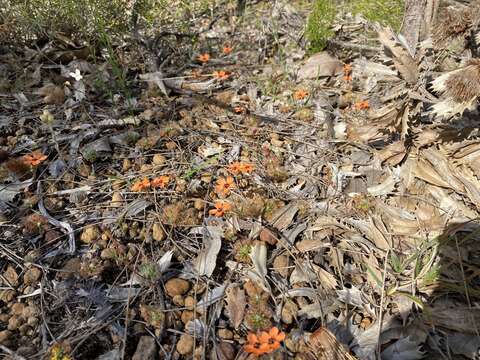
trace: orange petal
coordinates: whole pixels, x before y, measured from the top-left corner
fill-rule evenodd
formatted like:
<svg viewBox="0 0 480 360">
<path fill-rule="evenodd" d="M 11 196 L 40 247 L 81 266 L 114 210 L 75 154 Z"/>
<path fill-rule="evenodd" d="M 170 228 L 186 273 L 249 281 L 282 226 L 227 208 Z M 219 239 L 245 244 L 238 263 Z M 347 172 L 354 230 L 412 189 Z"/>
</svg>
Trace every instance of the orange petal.
<svg viewBox="0 0 480 360">
<path fill-rule="evenodd" d="M 286 335 L 285 334 L 284 332 L 280 332 L 275 338 L 275 340 L 280 342 L 285 340 Z"/>
<path fill-rule="evenodd" d="M 268 344 L 270 337 L 269 333 L 263 331 L 259 334 L 258 338 L 260 343 L 263 344 L 267 343 Z"/>
<path fill-rule="evenodd" d="M 267 343 L 263 343 L 258 347 L 258 351 L 262 354 L 267 353 L 271 351 L 270 349 L 270 345 Z"/>
<path fill-rule="evenodd" d="M 279 329 L 276 327 L 272 327 L 269 332 L 269 336 L 273 338 L 275 338 L 279 333 Z"/>
<path fill-rule="evenodd" d="M 255 334 L 251 333 L 250 332 L 247 336 L 247 339 L 249 343 L 256 343 L 258 342 L 258 338 Z"/>
<path fill-rule="evenodd" d="M 278 349 L 280 347 L 280 343 L 277 341 L 274 342 L 270 344 L 269 345 L 270 351 L 274 351 Z"/>
</svg>

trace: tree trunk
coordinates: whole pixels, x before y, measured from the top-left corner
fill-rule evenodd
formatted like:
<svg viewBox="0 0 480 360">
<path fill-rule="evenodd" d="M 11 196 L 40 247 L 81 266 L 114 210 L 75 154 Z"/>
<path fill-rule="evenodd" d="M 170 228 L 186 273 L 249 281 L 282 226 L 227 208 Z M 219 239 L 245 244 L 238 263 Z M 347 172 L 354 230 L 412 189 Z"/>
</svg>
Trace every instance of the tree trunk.
<svg viewBox="0 0 480 360">
<path fill-rule="evenodd" d="M 413 54 L 415 54 L 416 47 L 419 41 L 422 41 L 427 38 L 436 15 L 439 4 L 439 0 L 405 0 L 405 12 L 400 32 L 406 40 Z"/>
</svg>

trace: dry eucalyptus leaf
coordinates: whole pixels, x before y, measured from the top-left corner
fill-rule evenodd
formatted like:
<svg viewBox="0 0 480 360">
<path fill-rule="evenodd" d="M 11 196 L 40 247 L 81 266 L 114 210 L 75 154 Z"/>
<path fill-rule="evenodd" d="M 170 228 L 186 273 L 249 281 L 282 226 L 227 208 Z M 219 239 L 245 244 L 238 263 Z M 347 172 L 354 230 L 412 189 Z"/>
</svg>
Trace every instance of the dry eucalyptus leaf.
<svg viewBox="0 0 480 360">
<path fill-rule="evenodd" d="M 226 292 L 226 300 L 228 315 L 232 324 L 234 329 L 238 329 L 243 320 L 245 312 L 246 304 L 245 290 L 235 285 L 228 288 Z"/>
<path fill-rule="evenodd" d="M 248 271 L 248 276 L 253 280 L 264 288 L 264 290 L 268 291 L 268 284 L 266 280 L 267 271 L 267 267 L 266 263 L 267 259 L 267 249 L 265 243 L 261 242 L 257 242 L 250 253 L 250 257 L 254 266 L 254 270 Z"/>
<path fill-rule="evenodd" d="M 198 256 L 193 262 L 195 271 L 196 270 L 200 276 L 201 275 L 211 276 L 216 266 L 217 257 L 221 247 L 221 239 L 223 235 L 223 231 L 222 227 L 218 226 L 204 226 L 202 227 L 198 227 L 191 230 L 190 234 L 203 234 L 203 248 L 200 252 Z"/>
</svg>

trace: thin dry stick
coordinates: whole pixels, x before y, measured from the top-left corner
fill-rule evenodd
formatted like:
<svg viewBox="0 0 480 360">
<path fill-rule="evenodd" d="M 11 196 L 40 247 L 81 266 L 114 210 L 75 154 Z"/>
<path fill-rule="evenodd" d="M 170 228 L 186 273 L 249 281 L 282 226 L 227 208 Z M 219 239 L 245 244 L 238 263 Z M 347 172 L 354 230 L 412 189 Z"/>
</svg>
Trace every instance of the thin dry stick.
<svg viewBox="0 0 480 360">
<path fill-rule="evenodd" d="M 380 305 L 379 316 L 378 318 L 379 324 L 377 336 L 377 355 L 379 359 L 380 357 L 380 338 L 382 327 L 383 309 L 385 293 L 385 283 L 388 258 L 389 253 L 389 249 L 387 249 L 384 260 L 384 268 L 382 284 L 381 299 Z"/>
</svg>

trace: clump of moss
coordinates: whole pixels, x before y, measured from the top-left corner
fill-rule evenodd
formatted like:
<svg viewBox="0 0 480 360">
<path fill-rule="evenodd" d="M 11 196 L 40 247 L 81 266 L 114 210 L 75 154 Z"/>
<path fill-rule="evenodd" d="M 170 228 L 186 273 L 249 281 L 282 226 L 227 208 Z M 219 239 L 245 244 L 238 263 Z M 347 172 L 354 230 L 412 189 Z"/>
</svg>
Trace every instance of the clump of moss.
<svg viewBox="0 0 480 360">
<path fill-rule="evenodd" d="M 326 47 L 328 39 L 333 35 L 332 24 L 335 18 L 336 12 L 336 6 L 333 0 L 315 0 L 312 11 L 307 21 L 306 32 L 306 36 L 310 43 L 310 52 L 317 52 L 322 50 Z"/>
</svg>

